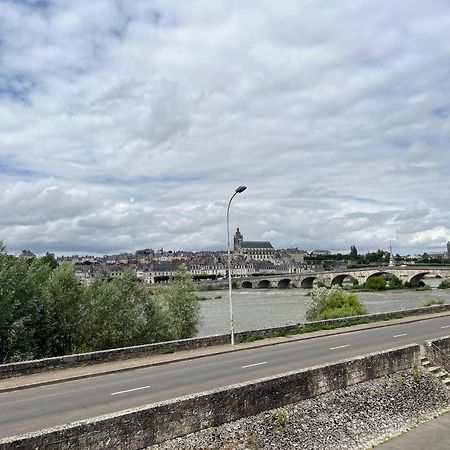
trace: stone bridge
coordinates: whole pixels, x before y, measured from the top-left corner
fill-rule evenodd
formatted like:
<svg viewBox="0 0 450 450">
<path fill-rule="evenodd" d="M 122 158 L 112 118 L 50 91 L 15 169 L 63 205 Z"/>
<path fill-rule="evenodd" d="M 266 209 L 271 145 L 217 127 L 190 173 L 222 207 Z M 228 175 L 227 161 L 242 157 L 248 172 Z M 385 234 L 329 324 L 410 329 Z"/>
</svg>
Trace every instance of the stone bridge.
<svg viewBox="0 0 450 450">
<path fill-rule="evenodd" d="M 262 289 L 267 288 L 288 288 L 293 285 L 303 288 L 312 288 L 314 284 L 319 282 L 323 283 L 327 286 L 331 286 L 336 284 L 341 285 L 345 279 L 355 280 L 360 285 L 365 283 L 369 277 L 388 275 L 394 275 L 399 278 L 402 282 L 409 282 L 412 286 L 417 286 L 425 275 L 433 275 L 445 279 L 450 278 L 450 267 L 423 267 L 408 266 L 406 267 L 376 267 L 356 269 L 350 269 L 338 271 L 304 272 L 298 274 L 272 275 L 266 276 L 234 278 L 233 281 L 241 288 L 247 289 L 254 288 Z"/>
</svg>

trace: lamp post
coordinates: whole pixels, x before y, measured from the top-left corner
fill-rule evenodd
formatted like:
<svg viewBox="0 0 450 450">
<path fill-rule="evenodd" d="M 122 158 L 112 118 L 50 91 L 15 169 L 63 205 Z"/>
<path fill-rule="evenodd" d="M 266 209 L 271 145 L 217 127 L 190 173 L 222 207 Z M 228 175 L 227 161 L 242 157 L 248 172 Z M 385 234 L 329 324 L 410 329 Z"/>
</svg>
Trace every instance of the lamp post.
<svg viewBox="0 0 450 450">
<path fill-rule="evenodd" d="M 229 201 L 227 209 L 227 232 L 228 254 L 228 275 L 229 299 L 230 321 L 231 345 L 235 345 L 234 338 L 234 326 L 233 318 L 232 295 L 232 290 L 231 259 L 230 243 L 229 220 L 229 212 L 231 203 L 234 197 L 239 193 L 241 193 L 247 189 L 247 187 L 242 185 L 237 188 L 232 196 Z"/>
</svg>

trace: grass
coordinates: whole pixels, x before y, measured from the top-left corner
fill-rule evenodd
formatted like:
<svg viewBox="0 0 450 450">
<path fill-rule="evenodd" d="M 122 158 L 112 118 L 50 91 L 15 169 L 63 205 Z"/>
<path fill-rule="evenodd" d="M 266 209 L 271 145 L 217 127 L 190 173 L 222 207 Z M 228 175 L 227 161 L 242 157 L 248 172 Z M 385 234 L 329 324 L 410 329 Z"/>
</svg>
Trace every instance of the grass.
<svg viewBox="0 0 450 450">
<path fill-rule="evenodd" d="M 268 338 L 279 337 L 284 337 L 290 335 L 296 335 L 308 333 L 325 330 L 329 330 L 351 326 L 356 325 L 369 323 L 369 320 L 365 319 L 359 319 L 357 320 L 350 320 L 336 323 L 324 324 L 313 325 L 299 326 L 294 328 L 290 330 L 278 330 L 273 333 L 265 335 L 259 333 L 251 334 L 245 337 L 241 342 L 248 343 L 253 342 L 264 339 Z"/>
<path fill-rule="evenodd" d="M 170 354 L 175 353 L 175 349 L 172 347 L 167 347 L 162 350 L 161 354 Z"/>
<path fill-rule="evenodd" d="M 443 299 L 430 299 L 422 303 L 422 305 L 423 307 L 427 307 L 435 305 L 441 305 L 445 303 Z"/>
<path fill-rule="evenodd" d="M 265 336 L 261 334 L 252 334 L 244 338 L 242 342 L 247 343 L 249 343 L 264 339 L 267 337 L 273 337 L 271 336 Z"/>
</svg>

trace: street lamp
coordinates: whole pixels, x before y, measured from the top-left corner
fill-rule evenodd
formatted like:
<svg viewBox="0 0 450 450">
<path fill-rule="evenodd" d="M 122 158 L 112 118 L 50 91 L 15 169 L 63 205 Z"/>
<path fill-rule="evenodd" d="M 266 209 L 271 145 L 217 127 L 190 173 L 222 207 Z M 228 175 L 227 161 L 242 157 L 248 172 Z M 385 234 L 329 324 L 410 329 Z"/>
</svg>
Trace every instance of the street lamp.
<svg viewBox="0 0 450 450">
<path fill-rule="evenodd" d="M 234 329 L 233 316 L 232 299 L 231 262 L 230 240 L 229 223 L 229 212 L 231 203 L 236 194 L 241 193 L 248 188 L 242 185 L 236 188 L 235 192 L 230 199 L 228 204 L 227 211 L 227 231 L 228 253 L 228 276 L 229 298 L 230 320 L 231 345 L 235 345 L 234 338 Z"/>
</svg>

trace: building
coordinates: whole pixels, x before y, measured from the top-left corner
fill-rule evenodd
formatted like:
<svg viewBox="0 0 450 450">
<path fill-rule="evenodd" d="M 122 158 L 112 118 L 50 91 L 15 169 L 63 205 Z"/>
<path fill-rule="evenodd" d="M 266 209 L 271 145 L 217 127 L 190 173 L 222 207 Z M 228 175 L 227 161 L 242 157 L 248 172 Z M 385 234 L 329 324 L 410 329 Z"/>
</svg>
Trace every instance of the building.
<svg viewBox="0 0 450 450">
<path fill-rule="evenodd" d="M 319 249 L 315 250 L 314 249 L 311 253 L 311 256 L 328 256 L 332 253 L 329 250 Z"/>
<path fill-rule="evenodd" d="M 275 263 L 276 257 L 276 252 L 271 243 L 267 241 L 245 241 L 238 227 L 234 237 L 234 257 L 242 256 L 248 259 L 259 261 L 271 261 Z"/>
</svg>

